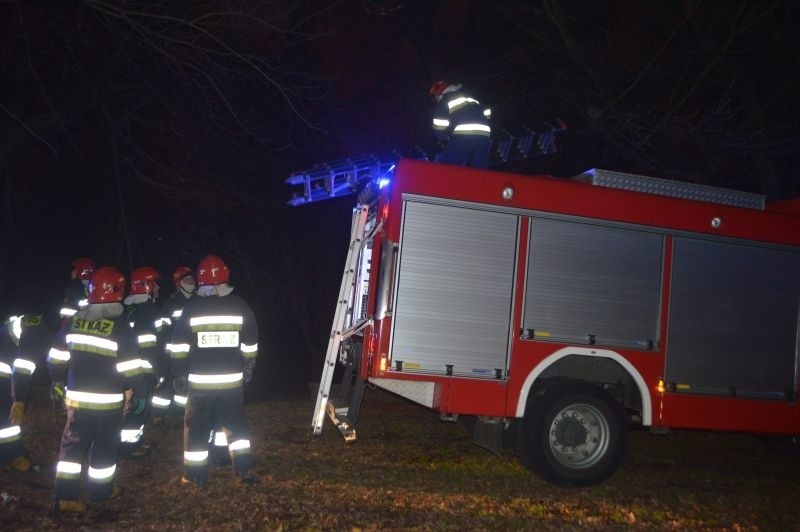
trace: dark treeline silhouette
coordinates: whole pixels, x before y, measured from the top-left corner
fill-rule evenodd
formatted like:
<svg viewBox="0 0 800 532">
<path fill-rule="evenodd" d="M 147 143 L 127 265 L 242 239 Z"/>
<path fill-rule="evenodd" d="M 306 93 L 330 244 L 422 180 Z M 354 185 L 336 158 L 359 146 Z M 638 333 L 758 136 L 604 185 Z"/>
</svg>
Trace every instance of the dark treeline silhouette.
<svg viewBox="0 0 800 532">
<path fill-rule="evenodd" d="M 569 125 L 554 156 L 508 164 L 505 170 L 568 176 L 599 167 L 758 192 L 777 199 L 798 196 L 798 76 L 791 58 L 797 46 L 797 3 L 717 0 L 643 3 L 614 0 L 586 3 L 460 0 L 417 3 L 400 0 L 331 3 L 320 0 L 228 3 L 183 1 L 160 3 L 91 0 L 81 3 L 6 2 L 0 5 L 0 174 L 0 246 L 0 311 L 7 314 L 28 306 L 55 306 L 60 302 L 70 259 L 85 255 L 129 273 L 135 266 L 152 265 L 166 277 L 177 264 L 193 265 L 210 251 L 224 257 L 232 269 L 234 283 L 260 316 L 263 348 L 259 369 L 277 387 L 296 389 L 318 376 L 340 278 L 353 197 L 295 209 L 285 205 L 289 193 L 282 181 L 290 171 L 331 159 L 430 142 L 431 104 L 425 92 L 433 79 L 452 79 L 464 84 L 493 109 L 493 127 L 498 131 L 561 116 Z"/>
</svg>

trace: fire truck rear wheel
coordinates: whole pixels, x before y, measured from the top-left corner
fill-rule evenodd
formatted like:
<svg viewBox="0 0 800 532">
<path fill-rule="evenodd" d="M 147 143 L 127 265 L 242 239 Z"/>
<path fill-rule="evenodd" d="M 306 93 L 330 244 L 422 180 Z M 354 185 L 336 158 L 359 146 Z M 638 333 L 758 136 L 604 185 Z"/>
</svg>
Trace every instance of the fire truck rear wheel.
<svg viewBox="0 0 800 532">
<path fill-rule="evenodd" d="M 562 486 L 587 486 L 599 484 L 612 475 L 622 462 L 627 448 L 627 427 L 624 409 L 611 395 L 595 385 L 579 382 L 571 382 L 549 387 L 545 393 L 532 398 L 521 424 L 518 443 L 518 450 L 523 463 L 551 483 Z"/>
</svg>

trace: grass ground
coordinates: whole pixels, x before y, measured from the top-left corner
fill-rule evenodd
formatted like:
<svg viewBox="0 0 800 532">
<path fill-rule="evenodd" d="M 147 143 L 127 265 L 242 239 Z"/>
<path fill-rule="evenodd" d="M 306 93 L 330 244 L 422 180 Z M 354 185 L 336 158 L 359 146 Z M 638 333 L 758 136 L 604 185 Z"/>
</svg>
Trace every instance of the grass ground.
<svg viewBox="0 0 800 532">
<path fill-rule="evenodd" d="M 626 462 L 608 482 L 592 488 L 564 489 L 547 484 L 523 468 L 509 448 L 499 458 L 473 445 L 466 430 L 458 424 L 440 422 L 434 413 L 381 391 L 366 393 L 358 426 L 359 441 L 345 445 L 337 431 L 327 422 L 320 438 L 308 433 L 315 398 L 308 397 L 256 402 L 245 407 L 253 432 L 255 470 L 263 482 L 248 487 L 237 485 L 229 468 L 214 468 L 206 491 L 180 485 L 182 438 L 179 427 L 147 427 L 145 438 L 155 441 L 154 453 L 142 459 L 119 463 L 117 481 L 126 490 L 122 498 L 93 506 L 85 516 L 54 519 L 49 515 L 55 458 L 64 418 L 53 419 L 46 388 L 34 388 L 24 430 L 29 451 L 42 466 L 41 472 L 22 476 L 0 471 L 0 491 L 17 499 L 0 504 L 0 530 L 310 530 L 407 529 L 461 530 L 488 529 L 584 530 L 643 529 L 668 530 L 800 530 L 800 492 L 797 488 L 800 458 L 797 454 L 773 454 L 755 437 L 742 434 L 677 431 L 665 436 L 654 436 L 643 430 L 632 431 Z"/>
</svg>

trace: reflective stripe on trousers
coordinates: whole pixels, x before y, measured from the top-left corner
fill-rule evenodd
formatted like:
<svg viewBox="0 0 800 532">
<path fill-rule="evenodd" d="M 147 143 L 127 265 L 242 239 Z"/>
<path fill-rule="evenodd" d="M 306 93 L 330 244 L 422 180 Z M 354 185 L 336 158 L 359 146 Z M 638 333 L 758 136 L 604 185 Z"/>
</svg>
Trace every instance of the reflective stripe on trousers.
<svg viewBox="0 0 800 532">
<path fill-rule="evenodd" d="M 69 407 L 67 411 L 67 421 L 60 444 L 55 484 L 56 500 L 78 500 L 80 495 L 81 465 L 84 455 L 89 451 L 89 468 L 87 477 L 89 494 L 92 500 L 102 500 L 110 496 L 113 485 L 122 419 L 122 410 L 89 410 Z"/>
<path fill-rule="evenodd" d="M 210 431 L 221 426 L 226 429 L 235 472 L 240 475 L 248 471 L 252 467 L 249 427 L 244 415 L 242 390 L 240 389 L 220 392 L 202 393 L 190 392 L 186 408 L 185 421 L 186 432 L 185 443 L 185 451 L 190 452 L 208 451 Z M 205 481 L 208 473 L 207 455 L 205 463 L 188 464 L 184 461 L 187 475 L 194 480 Z"/>
</svg>

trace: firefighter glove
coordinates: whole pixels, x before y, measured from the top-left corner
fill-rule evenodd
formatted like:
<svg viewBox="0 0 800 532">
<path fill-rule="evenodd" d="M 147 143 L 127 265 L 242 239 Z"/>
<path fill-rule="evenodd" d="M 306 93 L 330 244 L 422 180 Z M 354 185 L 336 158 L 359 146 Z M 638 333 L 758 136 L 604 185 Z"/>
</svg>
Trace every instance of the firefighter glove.
<svg viewBox="0 0 800 532">
<path fill-rule="evenodd" d="M 55 382 L 51 384 L 50 393 L 52 400 L 56 402 L 63 402 L 65 398 L 65 387 L 64 383 L 60 382 Z"/>
<path fill-rule="evenodd" d="M 12 425 L 21 425 L 23 420 L 25 407 L 25 403 L 20 401 L 15 401 L 12 405 L 9 416 L 9 420 Z"/>
<path fill-rule="evenodd" d="M 176 377 L 173 382 L 174 388 L 176 394 L 182 396 L 186 396 L 188 387 L 188 381 L 187 377 L 184 376 L 180 377 Z"/>
</svg>

